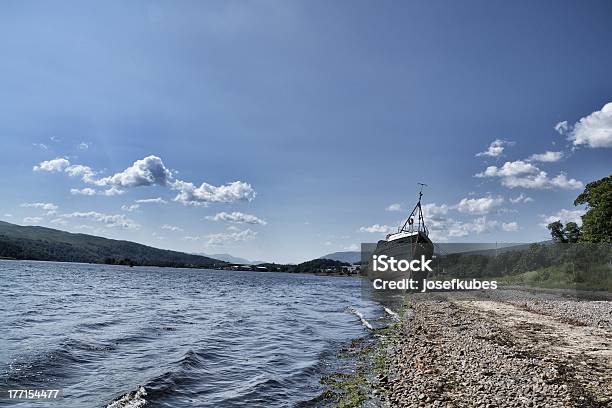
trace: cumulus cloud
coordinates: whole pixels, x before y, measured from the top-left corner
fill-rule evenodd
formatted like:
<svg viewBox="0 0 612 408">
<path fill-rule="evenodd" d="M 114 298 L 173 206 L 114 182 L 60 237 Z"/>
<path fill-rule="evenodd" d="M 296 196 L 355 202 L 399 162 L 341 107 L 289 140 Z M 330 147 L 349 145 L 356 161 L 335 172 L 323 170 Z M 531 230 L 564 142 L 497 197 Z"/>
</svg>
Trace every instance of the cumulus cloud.
<svg viewBox="0 0 612 408">
<path fill-rule="evenodd" d="M 71 164 L 68 159 L 62 158 L 57 158 L 51 160 L 43 161 L 33 167 L 34 172 L 35 171 L 58 172 L 62 171 Z"/>
<path fill-rule="evenodd" d="M 40 209 L 46 212 L 46 215 L 52 215 L 56 213 L 58 208 L 57 204 L 52 203 L 48 203 L 36 202 L 34 203 L 23 203 L 19 206 L 21 207 L 28 208 L 35 208 Z"/>
<path fill-rule="evenodd" d="M 482 172 L 475 175 L 475 177 L 485 178 L 486 177 L 499 177 L 503 186 L 510 188 L 522 187 L 532 189 L 551 189 L 555 188 L 568 189 L 579 189 L 583 187 L 583 183 L 574 179 L 568 179 L 563 172 L 551 179 L 546 172 L 541 170 L 531 163 L 519 160 L 516 161 L 504 163 L 501 167 L 494 166 L 490 166 Z"/>
<path fill-rule="evenodd" d="M 28 224 L 38 224 L 44 219 L 41 217 L 26 217 L 24 218 L 23 219 L 23 223 Z"/>
<path fill-rule="evenodd" d="M 500 167 L 494 166 L 490 166 L 485 169 L 485 171 L 477 174 L 476 177 L 514 177 L 537 172 L 539 169 L 532 164 L 521 160 L 510 162 L 506 162 Z"/>
<path fill-rule="evenodd" d="M 540 215 L 543 221 L 540 225 L 544 227 L 553 222 L 560 221 L 564 224 L 568 222 L 575 222 L 580 226 L 582 223 L 582 215 L 584 215 L 586 211 L 582 209 L 578 209 L 570 210 L 566 209 L 562 209 L 555 214 L 549 215 Z"/>
<path fill-rule="evenodd" d="M 376 224 L 367 227 L 363 227 L 359 228 L 360 232 L 375 233 L 390 233 L 394 228 L 387 225 L 383 225 Z"/>
<path fill-rule="evenodd" d="M 502 223 L 502 229 L 507 232 L 514 232 L 518 231 L 519 227 L 517 222 L 511 222 L 507 223 Z"/>
<path fill-rule="evenodd" d="M 174 200 L 183 204 L 197 206 L 206 205 L 209 203 L 232 203 L 238 201 L 251 201 L 255 198 L 256 193 L 250 184 L 241 181 L 237 181 L 221 186 L 214 186 L 207 183 L 202 183 L 200 187 L 195 187 L 193 183 L 178 180 L 172 184 L 171 188 L 178 191 L 178 193 Z"/>
<path fill-rule="evenodd" d="M 90 142 L 82 142 L 78 144 L 78 149 L 83 150 L 87 150 L 93 144 Z"/>
<path fill-rule="evenodd" d="M 182 232 L 183 230 L 182 228 L 175 226 L 167 224 L 164 224 L 161 228 L 165 230 L 168 230 L 176 232 Z"/>
<path fill-rule="evenodd" d="M 226 212 L 220 212 L 213 216 L 207 216 L 206 219 L 217 221 L 226 221 L 234 223 L 245 224 L 255 224 L 266 225 L 267 222 L 253 215 L 237 212 L 228 213 Z"/>
<path fill-rule="evenodd" d="M 534 154 L 530 156 L 528 160 L 530 161 L 543 162 L 556 162 L 562 159 L 563 157 L 563 152 L 559 151 L 546 151 L 546 152 L 538 154 Z"/>
<path fill-rule="evenodd" d="M 71 165 L 70 161 L 64 158 L 57 158 L 52 160 L 44 161 L 33 167 L 33 171 L 64 172 L 72 177 L 80 177 L 84 183 L 107 189 L 97 191 L 93 189 L 79 189 L 75 188 L 71 190 L 72 194 L 92 195 L 97 194 L 108 196 L 112 196 L 124 193 L 129 188 L 144 186 L 161 186 L 168 187 L 178 192 L 174 200 L 186 205 L 199 206 L 204 206 L 210 203 L 232 203 L 238 201 L 252 201 L 257 194 L 248 182 L 238 181 L 219 186 L 215 186 L 204 182 L 198 188 L 191 182 L 175 179 L 172 171 L 166 167 L 160 157 L 150 155 L 140 160 L 136 160 L 131 166 L 122 171 L 106 177 L 99 177 L 97 173 L 88 166 L 77 164 Z M 144 199 L 148 202 L 167 203 L 162 198 L 155 199 Z"/>
<path fill-rule="evenodd" d="M 582 118 L 574 125 L 572 130 L 568 133 L 568 140 L 571 140 L 575 146 L 579 146 L 584 145 L 591 148 L 608 148 L 612 147 L 612 101 L 603 106 L 601 110 L 594 112 L 587 116 Z"/>
<path fill-rule="evenodd" d="M 391 204 L 385 208 L 385 211 L 396 212 L 403 211 L 401 204 L 397 203 L 392 203 L 394 204 Z"/>
<path fill-rule="evenodd" d="M 422 205 L 422 209 L 424 214 L 424 216 L 429 217 L 443 215 L 447 214 L 448 210 L 449 210 L 449 206 L 445 204 L 438 205 L 435 203 L 428 203 Z"/>
<path fill-rule="evenodd" d="M 510 198 L 509 201 L 514 204 L 519 203 L 525 203 L 535 201 L 530 197 L 526 196 L 522 193 L 515 197 L 514 198 Z"/>
<path fill-rule="evenodd" d="M 104 190 L 100 191 L 99 194 L 106 196 L 111 196 L 120 195 L 125 193 L 125 190 L 123 190 L 115 186 L 112 186 L 111 188 Z"/>
<path fill-rule="evenodd" d="M 510 146 L 514 143 L 500 139 L 495 139 L 485 151 L 476 154 L 476 157 L 488 156 L 489 157 L 498 157 L 502 155 L 504 150 L 506 146 Z"/>
<path fill-rule="evenodd" d="M 60 218 L 71 219 L 71 218 L 82 219 L 103 223 L 107 227 L 111 228 L 134 229 L 139 228 L 139 225 L 134 221 L 120 214 L 106 214 L 93 211 L 87 212 L 76 212 L 60 215 Z"/>
<path fill-rule="evenodd" d="M 82 181 L 89 184 L 96 184 L 96 178 L 95 180 L 96 173 L 88 166 L 77 164 L 75 165 L 71 165 L 65 168 L 65 172 L 71 177 L 81 177 Z"/>
<path fill-rule="evenodd" d="M 135 161 L 132 165 L 123 171 L 110 176 L 99 179 L 94 183 L 100 186 L 114 186 L 118 188 L 126 188 L 144 186 L 152 186 L 154 185 L 165 186 L 172 177 L 172 172 L 166 168 L 161 159 L 156 156 L 151 155 L 139 160 Z"/>
<path fill-rule="evenodd" d="M 133 204 L 131 205 L 122 205 L 121 208 L 122 211 L 131 212 L 132 212 L 140 208 L 140 205 L 138 204 Z"/>
<path fill-rule="evenodd" d="M 502 205 L 504 201 L 502 197 L 498 197 L 486 196 L 488 197 L 474 198 L 463 198 L 455 207 L 459 212 L 464 213 L 476 215 L 480 215 L 489 214 L 498 207 Z"/>
<path fill-rule="evenodd" d="M 91 188 L 85 188 L 81 189 L 74 188 L 70 189 L 70 193 L 74 195 L 82 195 L 91 196 L 96 194 L 96 190 L 95 190 Z"/>
<path fill-rule="evenodd" d="M 569 128 L 569 125 L 567 121 L 562 121 L 555 124 L 554 128 L 559 134 L 564 135 L 568 132 Z"/>
<path fill-rule="evenodd" d="M 252 240 L 257 236 L 257 232 L 248 229 L 237 232 L 211 234 L 206 236 L 208 245 L 224 245 L 228 243 L 244 241 Z"/>
<path fill-rule="evenodd" d="M 145 204 L 152 203 L 163 204 L 167 204 L 168 202 L 160 197 L 155 198 L 141 199 L 135 200 L 136 203 Z"/>
</svg>

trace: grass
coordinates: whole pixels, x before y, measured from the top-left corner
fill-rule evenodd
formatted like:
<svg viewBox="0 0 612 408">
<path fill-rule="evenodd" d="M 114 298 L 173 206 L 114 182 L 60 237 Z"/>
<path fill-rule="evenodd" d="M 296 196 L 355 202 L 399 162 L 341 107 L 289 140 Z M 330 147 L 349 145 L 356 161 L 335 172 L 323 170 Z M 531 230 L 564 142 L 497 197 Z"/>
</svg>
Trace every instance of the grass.
<svg viewBox="0 0 612 408">
<path fill-rule="evenodd" d="M 535 287 L 562 289 L 571 289 L 595 291 L 612 291 L 612 273 L 609 267 L 604 265 L 596 268 L 591 268 L 588 272 L 575 268 L 571 265 L 565 265 L 548 267 L 515 275 L 504 276 L 497 280 L 501 283 L 511 285 L 521 285 Z"/>
</svg>

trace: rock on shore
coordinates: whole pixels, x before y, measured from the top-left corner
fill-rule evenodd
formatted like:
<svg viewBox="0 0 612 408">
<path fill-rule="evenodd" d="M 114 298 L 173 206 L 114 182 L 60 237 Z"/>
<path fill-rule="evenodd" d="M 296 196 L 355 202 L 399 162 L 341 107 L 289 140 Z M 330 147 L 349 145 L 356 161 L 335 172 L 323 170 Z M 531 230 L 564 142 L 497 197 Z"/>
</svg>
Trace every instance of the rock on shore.
<svg viewBox="0 0 612 408">
<path fill-rule="evenodd" d="M 581 302 L 576 300 L 540 298 L 526 302 L 520 295 L 500 292 L 501 298 L 484 301 L 409 297 L 410 312 L 387 333 L 382 343 L 382 353 L 386 361 L 386 369 L 374 378 L 375 397 L 365 404 L 401 407 L 612 407 L 612 331 L 609 324 L 612 313 L 612 302 Z"/>
</svg>

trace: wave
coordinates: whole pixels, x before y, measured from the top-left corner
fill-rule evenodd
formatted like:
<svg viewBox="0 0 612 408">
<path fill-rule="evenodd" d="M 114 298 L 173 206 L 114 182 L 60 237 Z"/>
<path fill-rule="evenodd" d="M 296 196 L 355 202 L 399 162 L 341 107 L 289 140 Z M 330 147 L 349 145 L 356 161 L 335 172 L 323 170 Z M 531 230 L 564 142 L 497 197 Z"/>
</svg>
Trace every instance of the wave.
<svg viewBox="0 0 612 408">
<path fill-rule="evenodd" d="M 135 391 L 126 393 L 118 399 L 107 405 L 107 408 L 139 408 L 144 406 L 148 403 L 144 397 L 148 395 L 145 387 L 141 386 Z"/>
<path fill-rule="evenodd" d="M 360 320 L 362 325 L 368 329 L 373 331 L 373 326 L 371 325 L 360 311 L 351 306 L 350 305 L 347 309 L 349 312 L 357 316 Z"/>
<path fill-rule="evenodd" d="M 399 321 L 400 320 L 400 316 L 395 312 L 388 308 L 384 306 L 383 307 L 383 308 L 387 314 L 389 314 L 393 320 Z"/>
</svg>

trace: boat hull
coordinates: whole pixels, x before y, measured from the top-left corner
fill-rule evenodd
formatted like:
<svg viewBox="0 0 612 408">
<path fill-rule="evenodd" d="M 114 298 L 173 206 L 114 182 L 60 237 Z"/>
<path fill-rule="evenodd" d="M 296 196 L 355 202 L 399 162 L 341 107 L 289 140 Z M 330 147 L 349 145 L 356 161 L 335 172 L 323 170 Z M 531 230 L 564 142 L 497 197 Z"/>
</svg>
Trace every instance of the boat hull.
<svg viewBox="0 0 612 408">
<path fill-rule="evenodd" d="M 393 240 L 382 240 L 378 242 L 375 249 L 371 255 L 392 257 L 398 260 L 405 260 L 410 261 L 416 259 L 432 259 L 434 251 L 432 241 L 424 233 L 420 232 L 419 233 Z M 386 281 L 399 281 L 405 279 L 411 279 L 418 282 L 420 289 L 422 286 L 422 281 L 427 278 L 428 273 L 425 271 L 386 271 L 382 272 L 373 270 L 373 257 L 369 256 L 365 270 L 367 276 L 372 282 L 376 279 L 382 279 Z"/>
</svg>

